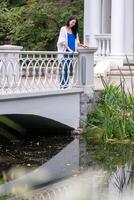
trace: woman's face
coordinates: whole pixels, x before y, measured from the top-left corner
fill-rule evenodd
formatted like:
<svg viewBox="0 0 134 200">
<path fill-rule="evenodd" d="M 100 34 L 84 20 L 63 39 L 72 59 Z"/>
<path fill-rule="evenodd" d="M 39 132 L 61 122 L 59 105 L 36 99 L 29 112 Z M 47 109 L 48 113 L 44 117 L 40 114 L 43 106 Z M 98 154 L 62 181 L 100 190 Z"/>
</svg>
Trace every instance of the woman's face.
<svg viewBox="0 0 134 200">
<path fill-rule="evenodd" d="M 70 21 L 69 24 L 70 29 L 71 28 L 75 26 L 76 22 L 76 20 L 74 19 Z"/>
</svg>

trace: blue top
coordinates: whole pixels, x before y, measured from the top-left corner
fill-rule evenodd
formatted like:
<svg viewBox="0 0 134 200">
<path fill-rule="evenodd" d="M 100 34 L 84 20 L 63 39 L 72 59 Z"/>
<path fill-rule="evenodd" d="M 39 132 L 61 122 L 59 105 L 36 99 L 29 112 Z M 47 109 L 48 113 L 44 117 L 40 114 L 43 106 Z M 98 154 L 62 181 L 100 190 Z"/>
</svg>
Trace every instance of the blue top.
<svg viewBox="0 0 134 200">
<path fill-rule="evenodd" d="M 73 33 L 69 33 L 67 34 L 68 38 L 68 46 L 71 50 L 75 51 L 75 35 Z"/>
</svg>

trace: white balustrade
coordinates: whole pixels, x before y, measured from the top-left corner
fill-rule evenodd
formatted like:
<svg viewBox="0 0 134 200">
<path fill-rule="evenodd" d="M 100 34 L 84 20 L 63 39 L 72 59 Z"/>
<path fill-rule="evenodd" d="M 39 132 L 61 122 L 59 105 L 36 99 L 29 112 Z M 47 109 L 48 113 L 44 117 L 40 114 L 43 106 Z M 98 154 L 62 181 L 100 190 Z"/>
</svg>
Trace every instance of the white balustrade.
<svg viewBox="0 0 134 200">
<path fill-rule="evenodd" d="M 111 35 L 109 34 L 99 34 L 101 35 L 96 35 L 95 37 L 97 41 L 98 47 L 98 49 L 96 53 L 95 54 L 96 56 L 101 57 L 105 57 L 110 56 L 111 50 Z"/>
<path fill-rule="evenodd" d="M 0 95 L 4 94 L 21 93 L 39 91 L 53 90 L 63 88 L 71 88 L 76 86 L 78 81 L 78 53 L 60 53 L 54 52 L 34 51 L 5 51 L 4 54 L 5 57 L 0 56 Z M 14 53 L 18 59 L 8 59 L 8 55 Z M 0 55 L 3 55 L 3 51 L 0 51 Z"/>
<path fill-rule="evenodd" d="M 4 45 L 2 50 L 0 49 L 0 95 L 25 93 L 42 92 L 55 90 L 62 89 L 67 89 L 79 87 L 83 88 L 83 90 L 87 95 L 91 92 L 93 88 L 94 72 L 93 68 L 94 62 L 94 53 L 96 50 L 96 48 L 87 48 L 85 49 L 81 48 L 76 52 L 72 53 L 68 52 L 44 51 L 25 51 L 15 50 L 15 46 L 9 46 L 14 49 L 10 50 L 8 45 Z"/>
</svg>

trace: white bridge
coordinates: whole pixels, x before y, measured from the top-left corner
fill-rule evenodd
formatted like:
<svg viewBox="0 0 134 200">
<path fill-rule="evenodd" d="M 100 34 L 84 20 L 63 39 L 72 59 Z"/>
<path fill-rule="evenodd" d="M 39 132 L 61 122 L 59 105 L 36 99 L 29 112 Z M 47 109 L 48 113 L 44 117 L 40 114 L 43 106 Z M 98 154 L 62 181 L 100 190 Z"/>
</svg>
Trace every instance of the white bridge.
<svg viewBox="0 0 134 200">
<path fill-rule="evenodd" d="M 20 51 L 23 49 L 21 47 L 8 45 L 0 46 L 0 115 L 23 115 L 35 115 L 50 119 L 63 124 L 67 126 L 75 129 L 79 127 L 80 120 L 81 114 L 81 108 L 80 103 L 82 94 L 82 100 L 86 94 L 86 99 L 91 97 L 93 94 L 94 83 L 93 82 L 94 78 L 94 74 L 93 69 L 94 61 L 93 56 L 96 49 L 95 48 L 83 49 L 79 49 L 78 53 L 71 54 L 63 52 L 59 53 L 52 51 L 53 52 L 39 51 Z"/>
</svg>

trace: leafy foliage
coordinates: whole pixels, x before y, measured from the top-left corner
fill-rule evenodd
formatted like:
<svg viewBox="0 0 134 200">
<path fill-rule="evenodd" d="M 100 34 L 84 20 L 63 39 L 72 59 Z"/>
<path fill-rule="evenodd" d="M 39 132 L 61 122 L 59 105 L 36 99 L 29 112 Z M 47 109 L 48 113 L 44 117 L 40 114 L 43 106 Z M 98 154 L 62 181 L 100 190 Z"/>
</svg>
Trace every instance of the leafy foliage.
<svg viewBox="0 0 134 200">
<path fill-rule="evenodd" d="M 65 25 L 67 20 L 68 16 L 72 15 L 76 15 L 79 20 L 80 37 L 82 40 L 83 24 L 82 26 L 83 18 L 83 0 L 74 0 L 70 3 L 65 4 L 57 3 L 57 1 L 50 1 L 28 0 L 17 1 L 15 0 L 0 0 L 0 44 L 5 44 L 9 43 L 23 46 L 27 50 L 52 50 L 56 49 L 56 44 L 59 32 L 61 26 Z"/>
<path fill-rule="evenodd" d="M 101 100 L 98 104 L 94 112 L 88 115 L 88 125 L 86 129 L 87 135 L 89 138 L 96 137 L 96 139 L 102 139 L 105 141 L 116 139 L 123 140 L 134 140 L 134 96 L 129 93 L 127 94 L 124 88 L 125 84 L 122 80 L 118 87 L 113 85 L 107 85 L 103 79 L 103 83 L 105 88 L 102 94 Z"/>
</svg>

